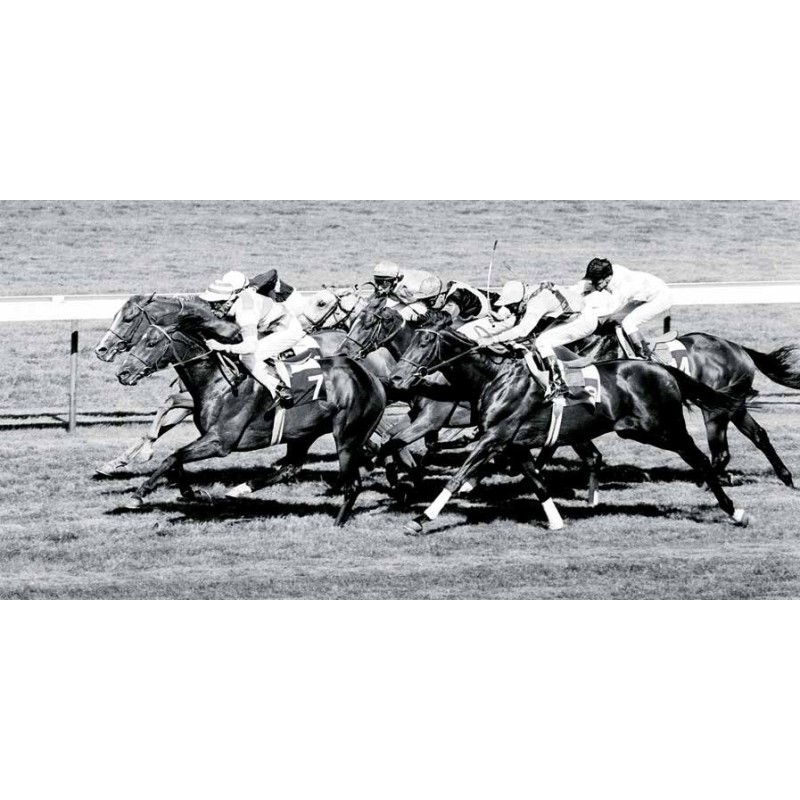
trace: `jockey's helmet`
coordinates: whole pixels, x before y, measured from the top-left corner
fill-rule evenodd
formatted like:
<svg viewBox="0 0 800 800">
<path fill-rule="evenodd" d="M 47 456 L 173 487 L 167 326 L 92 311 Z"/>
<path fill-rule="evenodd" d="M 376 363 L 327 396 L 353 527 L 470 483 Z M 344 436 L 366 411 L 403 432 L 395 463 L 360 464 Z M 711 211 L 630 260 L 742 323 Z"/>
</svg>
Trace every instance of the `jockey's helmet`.
<svg viewBox="0 0 800 800">
<path fill-rule="evenodd" d="M 438 276 L 432 275 L 423 280 L 420 284 L 415 299 L 421 301 L 432 300 L 436 300 L 439 296 L 443 294 L 443 282 Z"/>
<path fill-rule="evenodd" d="M 398 265 L 391 261 L 381 261 L 374 267 L 373 274 L 376 291 L 381 294 L 387 294 L 392 291 L 403 277 L 403 273 Z"/>
<path fill-rule="evenodd" d="M 508 306 L 514 306 L 522 303 L 525 298 L 526 290 L 525 284 L 519 280 L 512 280 L 505 283 L 497 300 L 495 305 L 499 307 Z"/>
<path fill-rule="evenodd" d="M 605 280 L 606 284 L 613 274 L 612 264 L 609 260 L 600 258 L 594 258 L 589 263 L 587 267 L 584 279 L 590 282 L 594 288 L 605 288 L 598 285 Z"/>
<path fill-rule="evenodd" d="M 233 270 L 224 274 L 221 279 L 216 280 L 211 283 L 206 291 L 200 294 L 200 298 L 212 303 L 217 302 L 225 302 L 232 299 L 249 285 L 249 280 L 242 272 Z"/>
</svg>

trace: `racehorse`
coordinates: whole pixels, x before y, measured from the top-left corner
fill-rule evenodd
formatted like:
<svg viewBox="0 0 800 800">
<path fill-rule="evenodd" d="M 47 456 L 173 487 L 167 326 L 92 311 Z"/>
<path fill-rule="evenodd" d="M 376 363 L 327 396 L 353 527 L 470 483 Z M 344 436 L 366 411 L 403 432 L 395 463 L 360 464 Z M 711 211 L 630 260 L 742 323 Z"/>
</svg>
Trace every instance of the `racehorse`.
<svg viewBox="0 0 800 800">
<path fill-rule="evenodd" d="M 410 424 L 400 425 L 389 431 L 381 450 L 381 455 L 392 455 L 398 447 L 406 447 L 424 437 L 429 446 L 429 451 L 435 449 L 435 437 L 443 427 L 469 428 L 474 425 L 472 407 L 451 389 L 441 375 L 426 380 L 425 393 L 416 394 L 412 401 Z M 400 361 L 414 338 L 417 328 L 409 325 L 395 309 L 384 306 L 385 298 L 373 298 L 363 310 L 349 331 L 339 351 L 356 358 L 361 357 L 379 347 L 386 348 L 396 362 Z M 592 442 L 576 442 L 573 447 L 588 469 L 589 475 L 588 501 L 595 506 L 598 502 L 599 474 L 603 457 Z M 431 311 L 426 315 L 424 325 L 440 329 L 452 325 L 451 316 L 441 311 Z M 449 446 L 472 443 L 472 437 L 464 441 L 454 441 Z M 414 473 L 415 482 L 419 483 L 422 473 L 418 471 Z M 438 399 L 447 396 L 452 399 Z"/>
<path fill-rule="evenodd" d="M 779 348 L 767 354 L 709 334 L 694 332 L 675 338 L 685 351 L 688 363 L 688 375 L 714 389 L 726 388 L 744 401 L 754 394 L 752 387 L 756 368 L 774 382 L 795 389 L 800 389 L 800 348 L 793 345 Z M 743 402 L 732 414 L 703 412 L 712 465 L 721 481 L 730 484 L 730 478 L 726 471 L 731 458 L 728 446 L 727 431 L 730 422 L 764 454 L 776 474 L 785 485 L 793 487 L 792 474 L 775 451 L 766 431 L 755 421 Z M 593 362 L 612 360 L 627 357 L 614 326 L 603 326 L 593 335 L 572 345 L 569 349 Z M 661 361 L 657 353 L 653 360 Z"/>
<path fill-rule="evenodd" d="M 97 357 L 106 362 L 113 361 L 118 354 L 129 350 L 138 342 L 148 325 L 155 324 L 166 326 L 174 324 L 178 318 L 192 315 L 206 320 L 212 308 L 198 296 L 152 295 L 134 295 L 129 298 L 115 316 L 109 329 L 102 336 L 95 350 Z M 157 411 L 148 433 L 121 456 L 110 460 L 96 470 L 98 475 L 107 476 L 132 461 L 147 461 L 152 458 L 154 442 L 192 414 L 193 401 L 189 391 L 178 391 L 171 394 Z M 331 290 L 324 290 L 311 298 L 308 308 L 309 320 L 321 327 L 312 336 L 322 356 L 334 355 L 344 339 L 345 333 L 325 326 L 334 325 L 339 326 L 347 320 L 363 305 L 363 299 L 353 294 L 353 304 Z M 395 365 L 387 357 L 377 353 L 368 357 L 364 365 L 374 373 L 386 379 Z M 249 491 L 255 491 L 259 481 L 255 479 Z M 399 457 L 406 461 L 411 457 L 404 452 Z M 227 362 L 232 370 L 238 369 L 233 362 Z M 245 491 L 243 485 L 237 488 L 241 494 Z"/>
<path fill-rule="evenodd" d="M 351 289 L 335 290 L 329 287 L 325 287 L 307 299 L 304 304 L 303 311 L 297 316 L 306 331 L 312 333 L 324 330 L 334 330 L 347 331 L 353 321 L 367 303 L 367 299 L 357 292 L 357 288 Z"/>
<path fill-rule="evenodd" d="M 595 407 L 579 404 L 564 406 L 559 430 L 553 434 L 554 404 L 544 401 L 544 391 L 523 362 L 497 357 L 454 330 L 420 329 L 392 375 L 392 384 L 407 389 L 428 372 L 441 371 L 452 385 L 462 391 L 479 409 L 481 436 L 461 467 L 426 511 L 409 522 L 405 530 L 415 536 L 423 531 L 423 523 L 436 518 L 450 497 L 479 476 L 491 457 L 506 451 L 518 461 L 544 508 L 551 528 L 560 528 L 564 525 L 529 452 L 553 440 L 557 444 L 573 445 L 613 431 L 623 437 L 677 453 L 704 478 L 721 508 L 738 524 L 746 526 L 748 519 L 743 509 L 737 509 L 722 488 L 708 458 L 699 449 L 686 429 L 682 406 L 687 400 L 713 413 L 717 409 L 733 412 L 740 401 L 710 388 L 673 368 L 636 360 L 624 360 L 597 364 L 601 392 Z"/>
<path fill-rule="evenodd" d="M 151 324 L 118 369 L 117 376 L 123 385 L 133 385 L 144 376 L 173 365 L 194 401 L 194 420 L 202 436 L 164 459 L 136 491 L 127 507 L 138 508 L 163 476 L 174 478 L 183 497 L 191 498 L 195 496 L 183 467 L 184 463 L 228 455 L 232 451 L 254 450 L 285 442 L 287 450 L 283 466 L 273 482 L 299 470 L 312 443 L 325 433 L 333 432 L 339 458 L 340 482 L 344 496 L 334 524 L 342 525 L 348 518 L 360 489 L 359 467 L 363 448 L 381 417 L 385 407 L 385 394 L 380 382 L 359 364 L 346 357 L 320 358 L 321 382 L 317 384 L 313 398 L 289 409 L 282 409 L 274 403 L 266 389 L 249 376 L 237 386 L 222 371 L 219 360 L 205 344 L 205 336 L 229 341 L 239 336 L 239 325 L 216 318 L 209 310 L 204 318 L 188 314 L 169 326 Z"/>
</svg>

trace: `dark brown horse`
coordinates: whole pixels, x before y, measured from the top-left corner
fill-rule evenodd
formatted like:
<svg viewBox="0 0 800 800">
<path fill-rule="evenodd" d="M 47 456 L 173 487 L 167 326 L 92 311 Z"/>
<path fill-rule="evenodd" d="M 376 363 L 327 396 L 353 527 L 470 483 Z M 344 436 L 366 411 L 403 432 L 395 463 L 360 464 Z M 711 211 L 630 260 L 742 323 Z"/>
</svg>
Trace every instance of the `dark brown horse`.
<svg viewBox="0 0 800 800">
<path fill-rule="evenodd" d="M 351 358 L 341 357 L 319 359 L 325 395 L 286 410 L 275 405 L 266 389 L 249 377 L 235 387 L 223 373 L 219 361 L 205 345 L 205 336 L 228 340 L 238 337 L 239 329 L 236 324 L 217 319 L 209 312 L 205 317 L 188 314 L 169 326 L 150 325 L 138 343 L 130 351 L 116 374 L 123 385 L 133 385 L 144 376 L 173 365 L 194 401 L 194 421 L 202 436 L 165 459 L 136 491 L 128 507 L 138 507 L 162 477 L 173 477 L 184 497 L 193 498 L 194 493 L 183 467 L 185 463 L 226 455 L 234 451 L 254 450 L 285 442 L 288 448 L 279 477 L 298 470 L 313 442 L 325 433 L 333 433 L 339 458 L 340 482 L 344 495 L 336 520 L 338 526 L 347 520 L 360 489 L 359 467 L 363 448 L 381 417 L 385 407 L 385 394 L 379 381 Z"/>
<path fill-rule="evenodd" d="M 207 328 L 213 318 L 210 305 L 197 296 L 165 295 L 152 294 L 131 296 L 116 314 L 109 329 L 104 333 L 95 350 L 97 357 L 106 362 L 113 361 L 118 354 L 130 350 L 140 339 L 150 323 L 165 326 L 173 325 L 179 319 L 204 321 Z M 113 459 L 97 469 L 97 475 L 108 475 L 135 459 L 145 461 L 152 457 L 154 442 L 192 414 L 193 402 L 190 392 L 176 391 L 170 395 L 157 411 L 149 433 L 122 456 Z M 311 334 L 322 356 L 334 356 L 345 338 L 345 331 L 323 328 Z M 385 381 L 396 363 L 384 353 L 374 353 L 365 360 L 364 366 Z M 361 308 L 360 303 L 343 315 L 321 315 L 322 324 L 352 322 L 352 311 Z M 235 488 L 232 493 L 238 495 L 257 490 L 268 484 L 257 478 Z M 415 465 L 409 452 L 403 451 L 398 455 L 401 459 Z M 210 333 L 215 337 L 223 337 L 224 333 Z M 338 304 L 339 296 L 330 292 Z M 331 305 L 335 312 L 339 305 Z M 229 362 L 235 372 L 236 366 Z"/>
<path fill-rule="evenodd" d="M 421 382 L 417 382 L 412 389 L 410 422 L 400 423 L 388 432 L 381 449 L 381 456 L 389 456 L 425 437 L 430 453 L 441 447 L 435 440 L 442 428 L 469 428 L 475 425 L 475 417 L 470 402 L 464 400 L 464 396 L 453 390 L 442 375 L 434 375 Z M 364 308 L 346 336 L 340 351 L 357 358 L 370 353 L 376 348 L 385 348 L 396 362 L 400 361 L 414 338 L 417 327 L 408 325 L 396 310 L 385 306 L 385 297 L 375 297 Z M 588 441 L 576 443 L 574 448 L 588 470 L 588 502 L 594 505 L 598 504 L 599 474 L 603 458 L 593 443 Z M 425 317 L 424 326 L 439 330 L 451 326 L 453 321 L 450 315 L 440 311 L 432 311 Z M 473 442 L 472 437 L 463 437 L 444 446 L 456 447 Z M 412 473 L 417 485 L 421 480 L 422 470 Z M 387 396 L 392 397 L 390 385 Z M 387 477 L 391 477 L 387 467 Z"/>
<path fill-rule="evenodd" d="M 491 458 L 504 452 L 516 459 L 531 482 L 553 528 L 562 527 L 561 519 L 529 452 L 531 448 L 541 448 L 552 436 L 553 404 L 544 401 L 544 392 L 521 361 L 500 358 L 482 351 L 475 343 L 455 331 L 426 329 L 418 331 L 410 348 L 405 352 L 391 379 L 396 386 L 408 389 L 428 371 L 441 370 L 453 387 L 460 389 L 479 409 L 482 436 L 463 464 L 431 506 L 407 525 L 408 533 L 421 534 L 424 523 L 435 518 L 452 495 L 479 477 Z M 731 413 L 739 402 L 713 390 L 672 368 L 641 361 L 627 360 L 599 364 L 600 397 L 594 409 L 584 403 L 565 407 L 555 442 L 570 446 L 613 431 L 620 436 L 677 453 L 703 477 L 723 510 L 739 524 L 747 525 L 746 512 L 736 508 L 723 490 L 708 460 L 689 435 L 683 415 L 683 404 L 690 401 L 712 413 L 718 408 Z"/>
<path fill-rule="evenodd" d="M 675 338 L 685 351 L 689 375 L 713 389 L 725 389 L 727 393 L 745 400 L 753 396 L 753 381 L 757 369 L 775 383 L 794 389 L 800 389 L 800 348 L 796 346 L 781 347 L 767 354 L 706 333 L 694 332 Z M 730 483 L 730 478 L 726 471 L 731 458 L 726 437 L 730 422 L 763 453 L 782 482 L 788 486 L 793 486 L 792 475 L 771 444 L 768 434 L 756 421 L 742 402 L 733 413 L 712 413 L 703 411 L 712 465 L 722 483 Z M 571 351 L 594 362 L 613 360 L 627 357 L 614 326 L 605 325 L 595 334 L 570 346 Z M 661 360 L 657 353 L 654 360 Z"/>
</svg>

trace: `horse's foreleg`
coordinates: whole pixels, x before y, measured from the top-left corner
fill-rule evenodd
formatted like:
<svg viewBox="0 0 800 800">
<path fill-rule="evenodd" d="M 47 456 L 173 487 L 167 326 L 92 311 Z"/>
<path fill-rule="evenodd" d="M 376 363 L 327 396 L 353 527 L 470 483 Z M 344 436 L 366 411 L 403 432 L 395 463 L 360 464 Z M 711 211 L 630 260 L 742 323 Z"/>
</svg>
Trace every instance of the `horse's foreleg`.
<svg viewBox="0 0 800 800">
<path fill-rule="evenodd" d="M 174 475 L 184 496 L 191 496 L 191 487 L 183 474 L 183 465 L 189 462 L 224 456 L 232 451 L 232 443 L 222 439 L 217 432 L 207 432 L 197 440 L 179 449 L 162 461 L 154 471 L 135 492 L 131 501 L 126 505 L 130 508 L 139 508 L 143 502 L 143 498 L 153 491 L 159 480 L 168 474 Z"/>
<path fill-rule="evenodd" d="M 106 462 L 95 471 L 100 475 L 109 475 L 117 470 L 134 463 L 145 463 L 153 457 L 153 445 L 156 440 L 185 419 L 193 412 L 193 400 L 189 393 L 173 394 L 159 407 L 147 433 L 119 456 Z"/>
<path fill-rule="evenodd" d="M 156 415 L 146 436 L 152 443 L 188 417 L 194 409 L 194 402 L 190 393 L 182 392 L 170 396 L 164 404 L 157 410 Z"/>
<path fill-rule="evenodd" d="M 754 443 L 757 448 L 766 456 L 776 474 L 785 485 L 793 487 L 793 479 L 791 473 L 773 448 L 767 433 L 755 420 L 746 408 L 742 407 L 733 415 L 732 420 L 738 430 Z"/>
<path fill-rule="evenodd" d="M 422 533 L 424 524 L 435 519 L 440 513 L 451 497 L 468 484 L 472 487 L 471 479 L 487 461 L 503 449 L 509 441 L 498 433 L 496 433 L 482 438 L 470 453 L 461 467 L 436 498 L 423 513 L 406 524 L 405 530 L 408 535 L 418 535 Z"/>
</svg>

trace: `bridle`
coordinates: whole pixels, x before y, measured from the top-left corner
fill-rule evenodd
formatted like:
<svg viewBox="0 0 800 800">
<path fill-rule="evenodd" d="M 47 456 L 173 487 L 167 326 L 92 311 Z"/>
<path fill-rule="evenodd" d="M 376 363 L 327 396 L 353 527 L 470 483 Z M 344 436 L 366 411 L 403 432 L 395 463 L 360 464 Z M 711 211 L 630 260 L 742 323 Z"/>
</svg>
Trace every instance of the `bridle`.
<svg viewBox="0 0 800 800">
<path fill-rule="evenodd" d="M 343 305 L 342 300 L 344 296 L 351 296 L 348 294 L 339 295 L 333 289 L 327 289 L 333 296 L 335 301 L 331 307 L 325 312 L 321 318 L 313 322 L 309 330 L 309 333 L 318 332 L 324 328 L 326 322 L 339 311 L 344 312 L 342 317 L 334 320 L 335 324 L 332 328 L 340 326 L 345 327 L 345 324 L 352 315 L 358 305 L 358 297 L 352 307 L 348 309 Z"/>
<path fill-rule="evenodd" d="M 408 358 L 404 355 L 401 356 L 397 363 L 405 361 L 417 369 L 413 377 L 424 377 L 430 373 L 439 371 L 441 368 L 458 360 L 480 349 L 483 345 L 477 344 L 449 358 L 427 366 Z M 428 328 L 420 328 L 418 333 L 430 333 L 436 335 L 436 348 L 433 355 L 434 358 L 439 357 L 441 349 L 441 342 L 444 331 Z"/>
<path fill-rule="evenodd" d="M 160 369 L 159 365 L 164 355 L 170 350 L 176 361 L 171 362 L 172 366 L 176 368 L 197 361 L 201 360 L 213 355 L 216 351 L 209 349 L 189 358 L 183 358 L 176 348 L 176 343 L 184 344 L 184 355 L 190 345 L 197 344 L 196 340 L 179 331 L 175 331 L 174 338 L 166 329 L 155 323 L 150 322 L 150 326 L 158 331 L 168 341 L 168 348 L 158 355 L 153 364 L 149 364 L 131 350 L 128 355 L 141 363 L 144 368 L 142 377 L 146 377 Z"/>
<path fill-rule="evenodd" d="M 404 318 L 400 316 L 400 324 L 395 327 L 387 336 L 380 338 L 381 331 L 384 325 L 390 322 L 391 317 L 384 314 L 389 310 L 383 307 L 379 310 L 375 311 L 370 311 L 370 315 L 379 320 L 375 333 L 371 333 L 369 338 L 364 342 L 357 340 L 348 332 L 344 340 L 353 342 L 360 349 L 355 359 L 362 359 L 371 352 L 380 348 L 393 339 L 407 324 Z M 359 318 L 367 313 L 367 309 L 363 309 L 359 315 Z"/>
<path fill-rule="evenodd" d="M 109 328 L 107 332 L 112 334 L 118 338 L 123 346 L 123 351 L 130 351 L 134 343 L 137 334 L 142 327 L 142 323 L 146 320 L 149 325 L 159 327 L 148 312 L 146 306 L 153 302 L 155 295 L 154 293 L 143 305 L 131 299 L 127 300 L 141 313 L 137 315 L 138 321 L 135 327 L 125 336 L 120 335 L 113 327 Z M 177 296 L 179 307 L 177 313 L 179 316 L 183 311 L 185 306 L 185 302 L 183 298 Z"/>
</svg>

